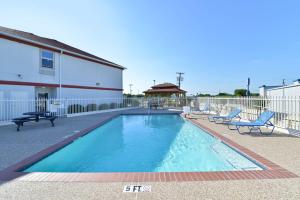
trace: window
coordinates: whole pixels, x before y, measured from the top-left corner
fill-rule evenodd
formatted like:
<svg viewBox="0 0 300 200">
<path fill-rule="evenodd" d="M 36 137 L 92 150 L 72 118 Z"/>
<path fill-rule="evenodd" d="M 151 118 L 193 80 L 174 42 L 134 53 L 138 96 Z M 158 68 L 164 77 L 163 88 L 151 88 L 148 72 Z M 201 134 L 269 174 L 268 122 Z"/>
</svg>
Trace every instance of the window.
<svg viewBox="0 0 300 200">
<path fill-rule="evenodd" d="M 41 53 L 41 66 L 47 68 L 54 68 L 54 53 L 50 51 L 42 50 Z"/>
</svg>

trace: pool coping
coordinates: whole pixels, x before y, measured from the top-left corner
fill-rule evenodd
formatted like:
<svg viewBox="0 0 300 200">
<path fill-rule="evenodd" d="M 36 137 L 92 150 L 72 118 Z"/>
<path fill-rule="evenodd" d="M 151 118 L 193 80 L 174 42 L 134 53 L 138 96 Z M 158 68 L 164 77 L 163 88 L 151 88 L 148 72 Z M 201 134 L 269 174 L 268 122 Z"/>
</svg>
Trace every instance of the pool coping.
<svg viewBox="0 0 300 200">
<path fill-rule="evenodd" d="M 71 143 L 75 140 L 85 135 L 114 118 L 124 114 L 125 113 L 116 113 L 102 119 L 96 124 L 81 131 L 67 138 L 62 141 L 47 148 L 15 164 L 8 167 L 2 171 L 0 171 L 0 181 L 9 181 L 13 180 L 26 181 L 46 181 L 79 182 L 165 182 L 200 181 L 236 180 L 255 179 L 269 179 L 292 178 L 296 178 L 298 176 L 248 149 L 240 145 L 225 137 L 196 120 L 192 119 L 186 119 L 213 136 L 217 138 L 227 145 L 243 155 L 247 157 L 259 165 L 263 166 L 264 170 L 234 171 L 200 172 L 128 172 L 106 173 L 80 173 L 76 172 L 72 173 L 54 172 L 19 172 L 24 169 Z M 165 113 L 157 113 L 161 115 Z M 155 115 L 156 113 L 150 113 Z"/>
</svg>

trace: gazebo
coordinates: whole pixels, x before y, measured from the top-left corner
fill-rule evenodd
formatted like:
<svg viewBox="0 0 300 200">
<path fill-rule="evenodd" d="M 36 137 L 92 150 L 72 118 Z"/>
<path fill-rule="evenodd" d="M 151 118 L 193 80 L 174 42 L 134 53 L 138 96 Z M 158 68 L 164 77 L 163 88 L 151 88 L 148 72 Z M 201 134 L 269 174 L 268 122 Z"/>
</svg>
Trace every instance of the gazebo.
<svg viewBox="0 0 300 200">
<path fill-rule="evenodd" d="M 177 97 L 181 97 L 185 96 L 186 92 L 185 90 L 180 89 L 177 85 L 170 83 L 163 83 L 161 84 L 155 85 L 151 87 L 152 88 L 145 91 L 144 92 L 146 97 L 170 97 L 174 95 Z"/>
</svg>

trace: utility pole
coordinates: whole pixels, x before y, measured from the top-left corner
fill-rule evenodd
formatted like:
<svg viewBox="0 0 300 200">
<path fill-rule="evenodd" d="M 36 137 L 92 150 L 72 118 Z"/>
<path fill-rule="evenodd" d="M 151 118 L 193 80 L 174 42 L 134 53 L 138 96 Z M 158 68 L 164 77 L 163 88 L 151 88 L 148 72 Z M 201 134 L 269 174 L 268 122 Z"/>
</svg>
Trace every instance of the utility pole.
<svg viewBox="0 0 300 200">
<path fill-rule="evenodd" d="M 130 90 L 130 95 L 132 95 L 132 88 L 133 84 L 129 84 Z"/>
<path fill-rule="evenodd" d="M 156 80 L 153 80 L 153 86 L 155 86 L 155 84 Z"/>
<path fill-rule="evenodd" d="M 247 96 L 250 96 L 250 88 L 249 90 L 250 86 L 250 78 L 248 78 L 247 87 Z"/>
<path fill-rule="evenodd" d="M 177 80 L 178 82 L 178 86 L 180 90 L 181 85 L 181 81 L 183 81 L 183 76 L 181 76 L 185 74 L 182 72 L 176 72 L 176 74 L 178 74 Z"/>
<path fill-rule="evenodd" d="M 285 79 L 283 79 L 282 82 L 282 86 L 283 86 L 282 90 L 283 94 L 283 97 L 285 97 L 285 93 L 284 89 L 285 91 L 284 85 L 285 87 Z"/>
</svg>

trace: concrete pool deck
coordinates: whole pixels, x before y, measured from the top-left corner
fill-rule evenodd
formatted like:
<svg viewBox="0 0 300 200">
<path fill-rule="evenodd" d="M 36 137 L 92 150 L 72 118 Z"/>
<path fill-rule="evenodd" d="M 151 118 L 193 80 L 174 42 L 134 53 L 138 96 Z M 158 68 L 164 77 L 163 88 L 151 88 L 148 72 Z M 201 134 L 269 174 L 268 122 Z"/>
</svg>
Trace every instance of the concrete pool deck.
<svg viewBox="0 0 300 200">
<path fill-rule="evenodd" d="M 154 182 L 142 184 L 152 186 L 152 192 L 148 193 L 129 194 L 122 192 L 123 188 L 127 183 L 120 183 L 116 182 L 112 183 L 78 182 L 29 182 L 13 180 L 8 182 L 2 182 L 0 186 L 0 199 L 204 199 L 202 198 L 214 199 L 300 199 L 300 178 L 293 178 L 291 179 L 273 179 L 245 180 L 186 182 L 164 182 L 158 183 Z M 110 113 L 103 114 L 91 115 L 69 118 L 62 118 L 57 121 L 56 127 L 52 128 L 48 123 L 27 124 L 23 128 L 17 133 L 14 126 L 6 126 L 0 127 L 0 170 L 29 156 L 76 133 L 76 132 L 94 124 L 101 118 L 112 114 Z M 239 144 L 251 150 L 296 174 L 300 176 L 300 138 L 293 137 L 286 135 L 277 133 L 272 136 L 264 136 L 252 134 L 239 135 L 237 132 L 228 130 L 225 126 L 213 124 L 204 119 L 199 119 L 198 121 L 213 130 Z M 133 112 L 145 112 L 142 110 L 136 110 Z M 137 184 L 136 181 L 131 184 Z"/>
</svg>

